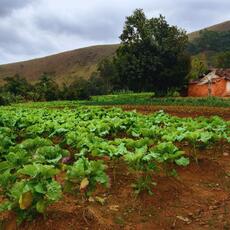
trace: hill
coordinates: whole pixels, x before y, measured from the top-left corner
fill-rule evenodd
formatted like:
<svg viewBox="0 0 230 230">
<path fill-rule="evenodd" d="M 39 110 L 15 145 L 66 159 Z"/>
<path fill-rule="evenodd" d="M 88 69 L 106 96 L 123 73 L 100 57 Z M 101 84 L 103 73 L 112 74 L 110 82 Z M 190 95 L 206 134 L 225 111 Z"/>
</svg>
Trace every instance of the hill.
<svg viewBox="0 0 230 230">
<path fill-rule="evenodd" d="M 0 83 L 4 83 L 3 79 L 7 76 L 12 76 L 16 74 L 16 73 L 26 78 L 30 83 L 35 83 L 41 75 L 41 74 L 45 72 L 50 74 L 55 81 L 60 84 L 64 82 L 68 83 L 79 77 L 88 78 L 96 69 L 98 63 L 105 58 L 114 54 L 118 46 L 119 45 L 98 45 L 100 46 L 95 46 L 73 50 L 45 57 L 26 61 L 3 65 L 0 65 Z"/>
<path fill-rule="evenodd" d="M 216 32 L 226 31 L 230 31 L 230 20 L 223 22 L 209 27 L 202 29 L 203 30 L 218 31 Z M 200 30 L 193 32 L 188 35 L 190 41 L 194 40 L 194 39 L 199 37 L 199 34 L 201 30 Z"/>
<path fill-rule="evenodd" d="M 0 84 L 3 84 L 3 79 L 7 76 L 12 76 L 17 73 L 22 76 L 26 78 L 30 83 L 35 83 L 41 75 L 41 74 L 45 72 L 50 74 L 56 82 L 60 84 L 64 82 L 69 83 L 78 77 L 89 78 L 91 74 L 95 71 L 98 63 L 105 58 L 114 54 L 119 45 L 117 43 L 112 45 L 101 45 L 78 49 L 57 54 L 41 58 L 26 61 L 3 65 L 0 65 Z M 222 23 L 206 28 L 208 30 L 221 31 L 225 31 L 230 30 L 230 20 Z M 199 30 L 188 35 L 190 41 L 199 36 Z"/>
</svg>

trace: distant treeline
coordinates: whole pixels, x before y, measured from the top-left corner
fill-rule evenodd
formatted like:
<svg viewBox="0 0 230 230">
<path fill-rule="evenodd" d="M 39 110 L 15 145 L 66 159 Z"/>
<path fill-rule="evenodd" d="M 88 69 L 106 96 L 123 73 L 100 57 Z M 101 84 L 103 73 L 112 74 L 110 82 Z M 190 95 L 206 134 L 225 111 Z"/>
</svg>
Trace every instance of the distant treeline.
<svg viewBox="0 0 230 230">
<path fill-rule="evenodd" d="M 188 52 L 201 62 L 205 67 L 206 64 L 207 68 L 211 68 L 209 67 L 219 68 L 230 68 L 230 31 L 223 31 L 221 32 L 204 30 L 200 32 L 199 37 L 195 39 L 191 42 L 188 45 L 188 49 L 187 47 Z M 196 62 L 198 62 L 197 59 Z"/>
<path fill-rule="evenodd" d="M 223 52 L 230 51 L 230 31 L 224 31 L 220 32 L 214 31 L 204 30 L 200 32 L 199 37 L 190 42 L 188 46 L 188 51 L 193 55 L 197 54 L 201 52 L 206 52 L 210 51 L 217 52 Z"/>
<path fill-rule="evenodd" d="M 34 85 L 30 84 L 26 79 L 18 75 L 18 74 L 12 77 L 8 77 L 4 79 L 5 83 L 0 89 L 0 105 L 5 105 L 9 104 L 13 102 L 32 101 L 44 101 L 65 100 L 88 99 L 93 95 L 106 94 L 108 91 L 102 79 L 96 76 L 94 78 L 93 76 L 88 80 L 82 79 L 84 78 L 79 78 L 69 85 L 64 84 L 60 87 L 48 74 L 44 73 L 40 78 L 38 82 Z"/>
</svg>

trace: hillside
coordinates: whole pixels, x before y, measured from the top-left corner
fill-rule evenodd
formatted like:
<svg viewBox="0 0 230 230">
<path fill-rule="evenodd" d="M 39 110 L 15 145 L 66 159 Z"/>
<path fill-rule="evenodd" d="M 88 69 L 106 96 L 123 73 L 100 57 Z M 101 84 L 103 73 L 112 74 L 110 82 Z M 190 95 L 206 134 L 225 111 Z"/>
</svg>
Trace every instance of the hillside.
<svg viewBox="0 0 230 230">
<path fill-rule="evenodd" d="M 207 29 L 207 30 L 220 32 L 223 31 L 230 31 L 230 20 L 226 21 L 222 23 L 217 24 L 203 29 L 202 30 Z M 191 41 L 196 38 L 199 37 L 199 33 L 201 30 L 199 30 L 194 32 L 193 32 L 189 34 L 189 40 Z"/>
<path fill-rule="evenodd" d="M 53 78 L 56 81 L 60 84 L 64 82 L 69 83 L 75 79 L 79 77 L 88 78 L 96 69 L 98 63 L 105 58 L 114 54 L 119 45 L 115 44 L 113 45 L 101 45 L 78 49 L 57 54 L 41 58 L 15 63 L 3 65 L 0 65 L 0 84 L 3 83 L 3 79 L 7 76 L 12 76 L 17 73 L 20 75 L 25 77 L 30 83 L 35 83 L 41 75 L 41 74 L 45 72 L 50 74 Z M 230 21 L 228 21 L 206 28 L 206 29 L 210 30 L 219 31 L 223 31 L 230 30 Z M 188 35 L 190 41 L 199 36 L 199 30 Z"/>
<path fill-rule="evenodd" d="M 17 73 L 21 76 L 25 77 L 29 82 L 34 83 L 36 82 L 41 74 L 45 72 L 50 74 L 56 82 L 60 84 L 64 82 L 68 83 L 79 77 L 88 78 L 96 69 L 98 63 L 105 58 L 114 54 L 118 46 L 119 45 L 101 45 L 99 46 L 95 46 L 73 50 L 45 57 L 31 60 L 9 64 L 4 65 L 0 65 L 0 83 L 3 83 L 3 79 L 7 76 L 12 76 Z"/>
</svg>

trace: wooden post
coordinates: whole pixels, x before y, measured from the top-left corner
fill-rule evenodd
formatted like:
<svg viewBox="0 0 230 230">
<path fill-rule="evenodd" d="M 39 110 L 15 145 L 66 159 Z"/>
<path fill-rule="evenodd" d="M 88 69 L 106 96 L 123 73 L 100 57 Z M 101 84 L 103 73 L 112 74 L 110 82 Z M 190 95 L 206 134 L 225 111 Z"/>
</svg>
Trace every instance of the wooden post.
<svg viewBox="0 0 230 230">
<path fill-rule="evenodd" d="M 209 97 L 212 96 L 212 88 L 211 90 L 212 86 L 211 81 L 212 80 L 208 79 L 208 95 Z"/>
</svg>

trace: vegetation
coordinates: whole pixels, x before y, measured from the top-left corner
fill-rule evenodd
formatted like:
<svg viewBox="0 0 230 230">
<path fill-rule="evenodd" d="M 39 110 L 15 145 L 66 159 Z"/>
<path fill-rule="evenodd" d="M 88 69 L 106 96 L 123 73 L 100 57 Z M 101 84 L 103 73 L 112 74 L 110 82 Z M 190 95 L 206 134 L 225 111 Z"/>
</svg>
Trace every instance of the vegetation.
<svg viewBox="0 0 230 230">
<path fill-rule="evenodd" d="M 196 57 L 192 58 L 191 65 L 191 69 L 189 75 L 188 73 L 188 78 L 191 79 L 197 79 L 197 78 L 202 76 L 206 74 L 207 72 L 208 74 L 208 66 L 206 60 L 207 59 L 203 56 L 201 57 L 199 56 L 194 56 Z"/>
<path fill-rule="evenodd" d="M 215 55 L 214 58 L 215 66 L 219 68 L 230 68 L 230 51 L 225 51 L 227 52 L 221 52 Z"/>
<path fill-rule="evenodd" d="M 127 17 L 123 31 L 120 37 L 121 41 L 121 45 L 118 49 L 115 56 L 112 61 L 104 62 L 102 68 L 99 69 L 102 73 L 101 77 L 107 78 L 115 90 L 120 89 L 132 90 L 136 92 L 141 91 L 153 91 L 160 95 L 165 95 L 168 90 L 175 87 L 180 88 L 185 84 L 185 78 L 190 68 L 190 58 L 185 53 L 188 39 L 185 32 L 174 26 L 169 25 L 163 16 L 156 18 L 147 19 L 143 11 L 138 9 L 131 16 Z"/>
<path fill-rule="evenodd" d="M 230 49 L 230 31 L 226 31 L 220 32 L 204 30 L 200 32 L 200 36 L 192 41 L 189 46 L 188 49 L 191 54 L 195 54 L 203 52 L 211 51 L 218 52 L 229 51 Z"/>
<path fill-rule="evenodd" d="M 216 143 L 230 142 L 230 132 L 229 123 L 216 116 L 208 119 L 203 117 L 197 118 L 179 118 L 168 115 L 162 111 L 146 116 L 131 112 L 124 112 L 120 109 L 84 108 L 79 106 L 77 110 L 64 109 L 66 110 L 20 108 L 9 107 L 0 110 L 0 189 L 1 195 L 0 212 L 11 210 L 17 214 L 19 222 L 32 219 L 38 214 L 45 214 L 47 207 L 61 199 L 63 193 L 70 192 L 86 199 L 93 196 L 99 185 L 108 188 L 112 181 L 108 172 L 109 161 L 116 165 L 117 160 L 124 161 L 131 169 L 135 170 L 136 180 L 132 186 L 137 194 L 143 191 L 147 191 L 152 195 L 152 186 L 156 186 L 152 176 L 163 172 L 168 176 L 176 176 L 176 167 L 186 167 L 193 158 L 199 165 L 199 156 L 195 154 L 190 155 L 175 145 L 186 143 L 195 151 L 199 148 L 211 147 Z M 119 137 L 123 132 L 126 137 Z"/>
<path fill-rule="evenodd" d="M 199 59 L 199 57 L 202 53 L 202 62 L 207 64 L 209 67 L 222 68 L 229 68 L 230 66 L 229 60 L 230 44 L 230 30 L 226 31 L 215 31 L 203 30 L 202 32 L 201 30 L 199 37 L 198 37 L 190 42 L 188 46 L 188 50 L 190 54 L 195 55 L 193 62 L 192 60 L 192 64 L 194 67 L 194 62 L 196 62 L 196 67 L 197 65 L 197 59 Z"/>
<path fill-rule="evenodd" d="M 93 105 L 97 106 L 98 105 L 138 105 L 160 105 L 195 106 L 223 107 L 230 107 L 230 100 L 226 98 L 210 97 L 206 98 L 176 97 L 154 97 L 154 93 L 144 93 L 128 93 L 108 95 L 96 96 L 92 96 L 90 100 L 84 100 L 66 101 L 44 102 L 39 102 L 33 103 L 35 102 L 20 103 L 14 104 L 14 107 L 31 107 L 38 108 L 42 107 L 51 108 L 60 107 L 58 108 L 69 107 L 76 107 L 80 105 L 86 105 L 88 106 Z"/>
</svg>

